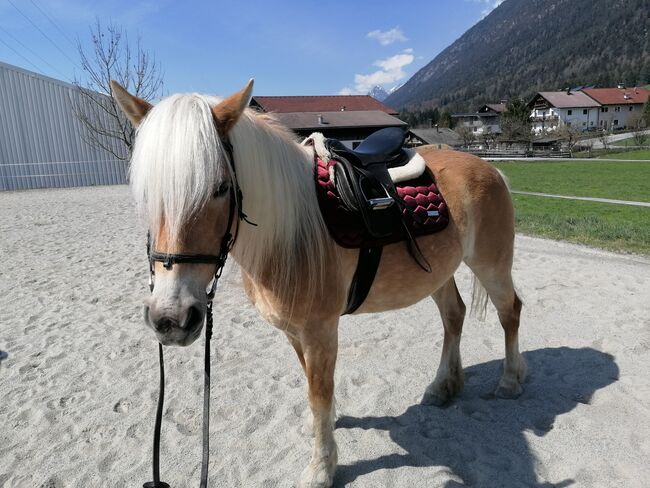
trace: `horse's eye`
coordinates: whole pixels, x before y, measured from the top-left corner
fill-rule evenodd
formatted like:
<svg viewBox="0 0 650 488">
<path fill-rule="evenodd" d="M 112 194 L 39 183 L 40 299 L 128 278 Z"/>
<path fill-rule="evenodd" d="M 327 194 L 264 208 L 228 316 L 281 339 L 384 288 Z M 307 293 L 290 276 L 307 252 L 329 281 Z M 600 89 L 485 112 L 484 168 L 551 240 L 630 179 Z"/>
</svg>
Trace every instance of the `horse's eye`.
<svg viewBox="0 0 650 488">
<path fill-rule="evenodd" d="M 227 182 L 222 182 L 215 191 L 213 195 L 214 198 L 220 197 L 224 195 L 228 191 L 229 187 L 229 183 Z"/>
</svg>

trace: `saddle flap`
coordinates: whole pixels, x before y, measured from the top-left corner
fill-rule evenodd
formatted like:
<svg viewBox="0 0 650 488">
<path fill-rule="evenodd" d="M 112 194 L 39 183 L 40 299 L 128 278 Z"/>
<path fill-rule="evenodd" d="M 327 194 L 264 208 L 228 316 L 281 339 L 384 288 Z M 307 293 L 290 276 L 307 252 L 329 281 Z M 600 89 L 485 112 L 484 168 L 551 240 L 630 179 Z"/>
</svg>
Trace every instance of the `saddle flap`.
<svg viewBox="0 0 650 488">
<path fill-rule="evenodd" d="M 394 204 L 394 198 L 374 173 L 354 165 L 346 159 L 339 156 L 338 163 L 334 166 L 335 176 L 335 184 L 343 204 L 351 211 L 358 212 L 361 216 L 367 231 L 374 237 L 380 238 L 385 237 L 394 232 L 395 226 L 400 216 L 400 212 Z"/>
</svg>

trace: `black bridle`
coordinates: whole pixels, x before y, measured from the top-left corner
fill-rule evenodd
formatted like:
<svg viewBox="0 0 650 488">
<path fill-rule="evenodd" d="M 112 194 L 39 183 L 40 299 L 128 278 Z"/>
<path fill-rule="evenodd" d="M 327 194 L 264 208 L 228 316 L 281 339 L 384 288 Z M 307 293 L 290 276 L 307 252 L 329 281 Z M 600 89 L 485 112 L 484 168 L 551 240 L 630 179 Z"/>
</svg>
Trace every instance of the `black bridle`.
<svg viewBox="0 0 650 488">
<path fill-rule="evenodd" d="M 221 241 L 218 255 L 163 253 L 156 251 L 149 232 L 147 236 L 147 253 L 149 264 L 149 287 L 152 292 L 155 285 L 155 262 L 161 262 L 164 268 L 168 270 L 172 269 L 174 264 L 215 264 L 215 270 L 210 288 L 206 293 L 207 300 L 205 320 L 204 388 L 202 438 L 202 462 L 200 484 L 200 488 L 207 488 L 209 454 L 209 418 L 210 396 L 210 343 L 213 325 L 212 304 L 216 289 L 228 256 L 236 240 L 239 228 L 238 224 L 233 235 L 232 230 L 236 211 L 240 222 L 245 221 L 253 225 L 247 218 L 242 209 L 242 193 L 236 177 L 232 146 L 228 140 L 223 140 L 231 170 L 229 215 L 226 230 Z M 169 484 L 160 480 L 159 467 L 159 459 L 160 437 L 164 398 L 164 361 L 162 344 L 158 343 L 159 359 L 160 384 L 154 432 L 153 451 L 153 480 L 143 484 L 143 488 L 169 488 Z"/>
</svg>

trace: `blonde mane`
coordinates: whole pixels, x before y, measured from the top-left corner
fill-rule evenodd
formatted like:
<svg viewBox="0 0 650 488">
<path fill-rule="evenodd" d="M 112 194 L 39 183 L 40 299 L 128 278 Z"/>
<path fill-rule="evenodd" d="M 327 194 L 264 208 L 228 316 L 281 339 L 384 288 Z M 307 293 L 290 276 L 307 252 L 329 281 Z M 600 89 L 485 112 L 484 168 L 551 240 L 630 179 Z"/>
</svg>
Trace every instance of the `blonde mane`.
<svg viewBox="0 0 650 488">
<path fill-rule="evenodd" d="M 312 297 L 320 290 L 326 259 L 332 259 L 332 242 L 320 213 L 315 190 L 312 151 L 298 144 L 293 134 L 270 117 L 247 109 L 228 135 L 233 147 L 235 173 L 243 195 L 243 211 L 256 226 L 240 221 L 238 238 L 233 251 L 235 258 L 251 277 L 265 282 L 288 305 L 292 305 L 298 291 Z M 215 128 L 211 107 L 218 103 L 218 99 L 195 94 L 170 96 L 154 107 L 139 128 L 131 165 L 131 183 L 135 199 L 145 215 L 151 229 L 158 229 L 163 221 L 172 239 L 180 233 L 184 224 L 209 201 L 217 184 L 230 176 L 229 162 Z"/>
</svg>

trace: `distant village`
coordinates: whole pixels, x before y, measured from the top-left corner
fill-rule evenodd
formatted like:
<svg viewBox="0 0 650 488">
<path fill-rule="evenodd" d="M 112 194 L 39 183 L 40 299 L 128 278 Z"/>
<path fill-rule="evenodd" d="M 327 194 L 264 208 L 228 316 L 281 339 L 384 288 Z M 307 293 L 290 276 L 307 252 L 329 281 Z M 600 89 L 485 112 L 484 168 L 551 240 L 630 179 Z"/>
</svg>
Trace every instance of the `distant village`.
<svg viewBox="0 0 650 488">
<path fill-rule="evenodd" d="M 408 131 L 407 142 L 413 146 L 427 144 L 480 150 L 529 146 L 534 149 L 560 152 L 566 138 L 576 140 L 586 133 L 598 134 L 638 128 L 643 120 L 644 108 L 650 97 L 650 90 L 640 87 L 617 86 L 608 88 L 579 88 L 562 91 L 538 92 L 529 102 L 519 101 L 521 127 L 513 129 L 511 120 L 507 121 L 508 100 L 483 104 L 475 112 L 451 114 L 447 128 L 431 120 L 424 127 L 410 126 L 400 116 L 398 112 L 370 96 L 313 96 L 253 97 L 252 106 L 258 110 L 275 114 L 276 118 L 303 137 L 317 130 L 329 137 L 341 139 L 352 148 L 375 130 L 385 127 L 401 127 Z"/>
<path fill-rule="evenodd" d="M 644 88 L 619 86 L 609 88 L 584 88 L 555 92 L 539 92 L 528 102 L 515 100 L 484 104 L 474 112 L 447 115 L 445 124 L 437 125 L 433 119 L 420 127 L 407 123 L 398 111 L 367 95 L 301 96 L 253 96 L 250 108 L 270 114 L 301 138 L 320 131 L 327 137 L 338 139 L 352 149 L 373 132 L 386 127 L 400 127 L 407 133 L 406 144 L 413 147 L 427 144 L 460 149 L 487 156 L 486 151 L 519 151 L 524 157 L 544 151 L 550 156 L 567 156 L 567 138 L 573 142 L 591 132 L 595 138 L 600 134 L 637 127 L 642 119 L 650 91 Z M 127 183 L 129 151 L 122 140 L 100 136 L 99 144 L 89 144 L 84 123 L 75 112 L 75 106 L 86 98 L 75 85 L 14 66 L 0 62 L 0 92 L 7 96 L 0 97 L 0 113 L 12 115 L 0 118 L 0 190 Z M 516 107 L 518 114 L 515 121 L 526 119 L 516 128 L 512 115 Z M 101 100 L 111 101 L 105 94 L 93 93 Z"/>
</svg>

